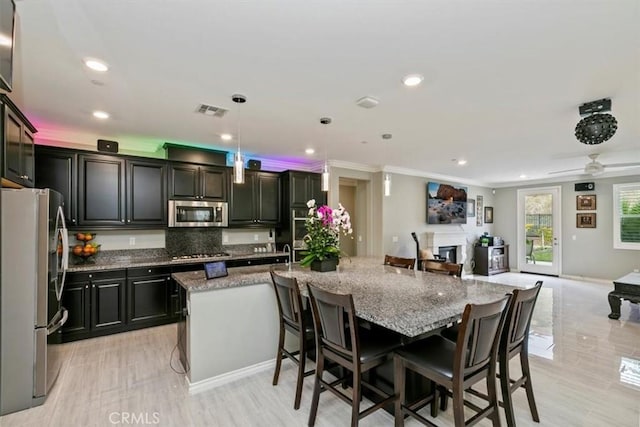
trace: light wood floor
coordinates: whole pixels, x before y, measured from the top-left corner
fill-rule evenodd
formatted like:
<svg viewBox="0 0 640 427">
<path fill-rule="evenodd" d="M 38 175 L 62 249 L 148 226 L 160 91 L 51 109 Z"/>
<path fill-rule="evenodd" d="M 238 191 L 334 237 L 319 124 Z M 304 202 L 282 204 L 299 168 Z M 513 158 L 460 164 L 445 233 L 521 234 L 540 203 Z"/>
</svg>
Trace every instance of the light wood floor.
<svg viewBox="0 0 640 427">
<path fill-rule="evenodd" d="M 176 334 L 175 324 L 128 333 L 65 344 L 64 349 L 68 356 L 57 384 L 44 405 L 0 418 L 0 426 L 100 426 L 148 424 L 166 426 L 306 426 L 312 391 L 312 377 L 306 378 L 301 408 L 293 411 L 295 371 L 293 364 L 284 363 L 279 386 L 271 386 L 272 370 L 197 395 L 189 396 L 182 375 L 173 372 L 169 365 Z M 537 305 L 531 330 L 531 360 L 533 384 L 541 419 L 540 425 L 531 420 L 523 390 L 514 395 L 518 426 L 640 426 L 640 311 L 637 305 L 623 303 L 621 320 L 608 320 L 607 294 L 613 285 L 544 277 L 544 284 Z M 329 393 L 322 393 L 316 426 L 347 426 L 350 419 L 349 406 Z M 361 421 L 361 426 L 391 426 L 394 422 L 389 414 L 379 411 Z M 534 283 L 537 276 L 506 273 L 490 278 L 501 283 Z M 452 425 L 451 408 L 435 421 L 440 425 Z M 411 419 L 405 425 L 418 426 L 417 421 Z M 483 421 L 480 425 L 491 425 Z"/>
</svg>

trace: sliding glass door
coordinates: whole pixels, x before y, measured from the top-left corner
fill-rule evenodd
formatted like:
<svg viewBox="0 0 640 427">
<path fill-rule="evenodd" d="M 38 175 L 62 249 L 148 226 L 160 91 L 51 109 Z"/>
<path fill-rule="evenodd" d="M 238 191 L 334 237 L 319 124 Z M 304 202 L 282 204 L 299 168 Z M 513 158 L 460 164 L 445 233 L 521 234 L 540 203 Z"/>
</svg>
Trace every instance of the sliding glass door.
<svg viewBox="0 0 640 427">
<path fill-rule="evenodd" d="M 561 217 L 560 210 L 560 187 L 539 188 L 518 190 L 518 269 L 522 272 L 526 272 L 551 275 L 559 275 L 561 271 L 560 232 Z"/>
</svg>

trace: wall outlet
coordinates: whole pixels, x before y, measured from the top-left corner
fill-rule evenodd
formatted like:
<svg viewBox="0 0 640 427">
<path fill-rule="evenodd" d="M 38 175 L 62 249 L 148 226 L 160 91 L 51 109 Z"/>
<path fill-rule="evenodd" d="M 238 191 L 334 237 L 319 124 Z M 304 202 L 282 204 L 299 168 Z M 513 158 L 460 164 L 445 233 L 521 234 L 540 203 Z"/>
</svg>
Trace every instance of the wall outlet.
<svg viewBox="0 0 640 427">
<path fill-rule="evenodd" d="M 135 246 L 136 244 L 136 238 L 134 237 L 130 237 L 129 240 L 129 245 L 131 246 Z"/>
<path fill-rule="evenodd" d="M 395 243 L 397 243 L 399 239 L 398 240 L 398 236 L 393 236 L 392 238 L 392 242 Z"/>
<path fill-rule="evenodd" d="M 358 238 L 358 242 L 362 242 L 363 238 L 362 240 L 362 235 L 359 235 Z"/>
<path fill-rule="evenodd" d="M 254 234 L 254 241 L 259 241 L 259 236 L 258 234 Z"/>
</svg>

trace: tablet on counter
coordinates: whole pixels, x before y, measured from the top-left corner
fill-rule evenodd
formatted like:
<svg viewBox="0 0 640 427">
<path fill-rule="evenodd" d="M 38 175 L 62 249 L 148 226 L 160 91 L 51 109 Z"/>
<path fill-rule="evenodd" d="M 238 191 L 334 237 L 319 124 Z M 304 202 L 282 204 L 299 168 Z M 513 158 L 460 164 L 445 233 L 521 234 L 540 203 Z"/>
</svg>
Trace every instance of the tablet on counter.
<svg viewBox="0 0 640 427">
<path fill-rule="evenodd" d="M 209 262 L 204 264 L 205 275 L 207 279 L 212 279 L 222 277 L 224 277 L 228 275 L 227 269 L 225 261 L 217 261 L 215 262 Z"/>
</svg>

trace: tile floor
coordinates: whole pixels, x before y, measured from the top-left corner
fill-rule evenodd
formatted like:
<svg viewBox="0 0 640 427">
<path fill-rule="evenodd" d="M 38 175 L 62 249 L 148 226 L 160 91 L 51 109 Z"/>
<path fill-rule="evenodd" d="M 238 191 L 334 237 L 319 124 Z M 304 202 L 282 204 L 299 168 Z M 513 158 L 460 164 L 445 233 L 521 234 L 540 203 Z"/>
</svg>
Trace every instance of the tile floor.
<svg viewBox="0 0 640 427">
<path fill-rule="evenodd" d="M 44 405 L 0 418 L 0 426 L 102 426 L 125 425 L 196 426 L 306 426 L 312 391 L 312 378 L 306 379 L 300 411 L 293 410 L 295 371 L 293 364 L 284 363 L 279 386 L 271 386 L 272 370 L 209 391 L 190 396 L 187 392 L 183 376 L 173 371 L 170 362 L 177 368 L 176 358 L 171 356 L 175 343 L 176 325 L 165 326 L 66 344 L 62 347 L 68 356 L 57 384 Z M 540 277 L 544 282 L 532 323 L 530 352 L 533 384 L 541 419 L 540 425 L 531 420 L 523 390 L 514 394 L 517 426 L 591 426 L 640 427 L 640 308 L 624 301 L 620 321 L 608 319 L 607 294 L 613 285 L 547 277 Z M 349 424 L 350 410 L 346 404 L 328 393 L 322 393 L 316 426 L 340 426 Z M 490 277 L 492 281 L 515 284 L 533 284 L 539 277 L 532 275 L 507 273 Z M 391 415 L 379 411 L 361 421 L 360 426 L 393 426 Z M 440 425 L 453 425 L 450 409 L 435 420 Z M 409 420 L 406 426 L 418 426 L 416 420 Z M 478 425 L 491 425 L 485 420 Z"/>
</svg>

